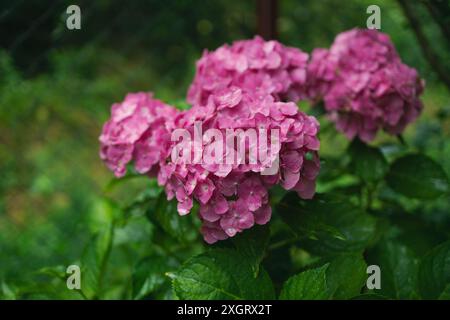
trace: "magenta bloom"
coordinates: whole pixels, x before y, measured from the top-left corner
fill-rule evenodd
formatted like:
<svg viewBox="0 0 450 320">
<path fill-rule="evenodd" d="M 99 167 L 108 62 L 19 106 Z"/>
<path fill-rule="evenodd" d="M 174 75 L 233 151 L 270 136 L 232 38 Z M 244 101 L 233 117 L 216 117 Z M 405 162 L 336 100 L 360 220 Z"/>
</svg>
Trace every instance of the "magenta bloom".
<svg viewBox="0 0 450 320">
<path fill-rule="evenodd" d="M 118 178 L 122 176 L 126 173 L 126 166 L 129 162 L 134 161 L 136 171 L 143 174 L 154 174 L 158 166 L 159 162 L 167 157 L 170 146 L 170 134 L 173 128 L 173 120 L 177 114 L 177 110 L 153 98 L 151 93 L 129 93 L 123 102 L 113 104 L 111 110 L 111 118 L 104 124 L 102 132 L 99 138 L 101 144 L 100 157 Z"/>
<path fill-rule="evenodd" d="M 338 35 L 329 50 L 323 49 L 314 49 L 308 69 L 308 93 L 311 99 L 316 101 L 323 99 L 326 110 L 331 120 L 335 122 L 338 130 L 344 133 L 350 139 L 357 136 L 362 140 L 367 142 L 373 140 L 378 130 L 383 130 L 391 134 L 400 134 L 408 124 L 417 118 L 423 107 L 419 97 L 424 87 L 424 81 L 419 78 L 416 70 L 402 63 L 388 35 L 375 30 L 364 30 L 354 29 Z"/>
<path fill-rule="evenodd" d="M 297 48 L 287 47 L 276 41 L 265 41 L 257 35 L 254 39 L 237 41 L 230 46 L 226 44 L 212 52 L 205 51 L 202 57 L 197 63 L 197 71 L 188 92 L 188 101 L 192 104 L 205 104 L 210 94 L 234 86 L 251 91 L 255 91 L 272 94 L 278 99 L 296 101 L 305 97 L 304 87 L 306 80 L 308 55 Z"/>
<path fill-rule="evenodd" d="M 270 220 L 272 211 L 269 202 L 269 189 L 277 184 L 288 190 L 295 190 L 303 199 L 310 199 L 315 193 L 315 181 L 320 165 L 317 151 L 320 145 L 317 136 L 319 125 L 315 118 L 302 113 L 293 102 L 279 102 L 270 94 L 258 95 L 241 88 L 229 87 L 209 96 L 206 102 L 196 104 L 190 109 L 178 115 L 174 121 L 178 128 L 183 128 L 193 135 L 199 129 L 204 133 L 200 147 L 191 141 L 175 141 L 172 145 L 172 151 L 181 146 L 188 149 L 189 158 L 177 158 L 175 162 L 172 157 L 162 163 L 158 178 L 159 184 L 164 185 L 168 199 L 176 198 L 180 215 L 188 214 L 193 205 L 194 199 L 199 205 L 199 214 L 203 224 L 201 230 L 206 242 L 211 243 L 231 237 L 256 224 L 265 224 Z M 248 134 L 250 129 L 258 132 L 267 132 L 256 140 L 246 139 L 242 145 L 227 136 L 229 130 Z M 214 144 L 204 134 L 212 130 L 220 135 L 221 142 L 224 148 L 219 151 L 213 148 Z M 278 134 L 279 144 L 272 143 L 271 134 L 274 128 Z M 206 161 L 206 157 L 211 154 L 215 155 L 213 163 Z M 275 171 L 267 173 L 267 168 L 277 167 Z M 254 150 L 262 153 L 263 157 L 255 156 Z M 233 153 L 232 162 L 226 160 Z M 196 123 L 200 123 L 200 129 L 196 127 Z M 176 150 L 175 155 L 181 154 Z M 194 163 L 194 159 L 201 160 Z"/>
</svg>

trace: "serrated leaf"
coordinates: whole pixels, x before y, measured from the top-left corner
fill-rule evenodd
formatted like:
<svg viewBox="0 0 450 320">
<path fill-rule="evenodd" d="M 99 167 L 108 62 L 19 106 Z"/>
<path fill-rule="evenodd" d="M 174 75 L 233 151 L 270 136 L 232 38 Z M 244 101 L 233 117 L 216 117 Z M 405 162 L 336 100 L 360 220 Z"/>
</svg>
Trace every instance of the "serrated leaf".
<svg viewBox="0 0 450 320">
<path fill-rule="evenodd" d="M 152 180 L 149 181 L 153 183 L 151 183 L 141 192 L 128 204 L 123 209 L 123 214 L 122 218 L 120 222 L 127 223 L 127 220 L 133 216 L 145 216 L 147 212 L 150 208 L 154 210 L 159 197 L 161 193 L 163 193 L 162 189 Z"/>
<path fill-rule="evenodd" d="M 173 200 L 168 202 L 165 193 L 161 193 L 156 202 L 155 207 L 149 208 L 147 215 L 148 219 L 153 223 L 158 226 L 168 234 L 181 242 L 192 241 L 199 235 L 193 222 L 195 216 L 195 212 L 192 212 L 187 216 L 180 216 L 177 211 L 177 202 Z"/>
<path fill-rule="evenodd" d="M 103 279 L 107 261 L 111 249 L 113 232 L 113 224 L 112 222 L 95 235 L 86 247 L 81 258 L 81 289 L 88 298 L 98 298 L 101 294 L 102 279 Z"/>
<path fill-rule="evenodd" d="M 346 198 L 337 195 L 323 194 L 318 194 L 311 200 L 302 200 L 294 193 L 289 193 L 280 202 L 277 210 L 280 214 L 282 218 L 302 240 L 302 246 L 316 254 L 334 254 L 354 252 L 360 251 L 366 247 L 374 236 L 376 227 L 376 220 L 371 216 L 362 211 L 360 208 L 353 205 Z"/>
<path fill-rule="evenodd" d="M 419 261 L 411 249 L 399 243 L 389 240 L 383 239 L 374 248 L 370 250 L 368 255 L 369 263 L 380 266 L 381 276 L 381 289 L 374 290 L 376 294 L 380 294 L 384 296 L 396 299 L 412 299 L 417 298 L 417 274 Z"/>
<path fill-rule="evenodd" d="M 267 245 L 269 241 L 270 231 L 267 225 L 261 226 L 255 226 L 251 229 L 244 232 L 232 238 L 233 243 L 240 254 L 244 255 L 251 265 L 254 275 L 256 278 L 259 272 L 259 267 L 264 257 Z"/>
<path fill-rule="evenodd" d="M 282 300 L 315 300 L 328 299 L 330 296 L 329 288 L 327 287 L 326 274 L 329 264 L 326 264 L 321 267 L 304 271 L 288 279 L 283 286 L 279 299 Z"/>
<path fill-rule="evenodd" d="M 441 166 L 429 157 L 421 154 L 411 154 L 400 158 L 394 161 L 390 168 L 386 178 L 388 185 L 395 191 L 408 197 L 420 199 L 434 199 L 449 192 L 449 183 L 447 175 Z"/>
<path fill-rule="evenodd" d="M 362 142 L 358 139 L 354 139 L 349 147 L 349 153 L 351 157 L 350 167 L 350 171 L 359 177 L 366 182 L 372 182 L 377 181 L 383 178 L 386 173 L 388 169 L 388 164 L 384 156 L 381 151 L 377 148 L 369 146 Z"/>
<path fill-rule="evenodd" d="M 421 296 L 426 299 L 436 299 L 445 292 L 447 286 L 450 285 L 450 241 L 447 241 L 432 249 L 429 253 L 425 255 L 420 264 L 419 271 L 419 285 Z"/>
<path fill-rule="evenodd" d="M 344 254 L 337 257 L 331 261 L 326 273 L 327 277 L 327 284 L 333 299 L 348 299 L 359 294 L 366 281 L 367 277 L 366 270 L 367 266 L 363 258 L 361 253 L 357 253 L 353 254 Z"/>
<path fill-rule="evenodd" d="M 132 277 L 132 295 L 134 299 L 141 299 L 161 289 L 165 284 L 169 283 L 169 279 L 165 273 L 173 271 L 179 266 L 176 260 L 166 256 L 156 255 L 157 254 L 146 257 L 135 266 Z"/>
<path fill-rule="evenodd" d="M 174 101 L 170 104 L 172 105 L 176 108 L 180 110 L 186 110 L 192 107 L 191 106 L 191 105 L 183 99 L 179 99 L 179 100 Z"/>
<path fill-rule="evenodd" d="M 366 293 L 364 294 L 358 295 L 354 297 L 351 298 L 351 300 L 388 300 L 388 298 L 382 295 L 371 293 Z"/>
<path fill-rule="evenodd" d="M 272 283 L 268 275 L 261 266 L 256 279 L 251 265 L 243 255 L 232 249 L 215 249 L 194 257 L 187 261 L 177 272 L 173 274 L 173 288 L 178 298 L 183 299 L 250 299 L 274 299 L 274 291 Z"/>
</svg>

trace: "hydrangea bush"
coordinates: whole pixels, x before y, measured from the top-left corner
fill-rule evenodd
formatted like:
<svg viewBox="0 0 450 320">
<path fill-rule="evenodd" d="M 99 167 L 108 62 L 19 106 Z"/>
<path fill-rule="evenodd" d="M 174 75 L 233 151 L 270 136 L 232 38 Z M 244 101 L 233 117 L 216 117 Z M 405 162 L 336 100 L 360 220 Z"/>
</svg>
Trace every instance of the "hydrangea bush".
<svg viewBox="0 0 450 320">
<path fill-rule="evenodd" d="M 102 159 L 117 177 L 145 176 L 151 186 L 125 212 L 144 212 L 152 224 L 152 254 L 137 265 L 133 273 L 132 298 L 229 299 L 329 299 L 372 298 L 428 299 L 449 298 L 450 272 L 450 243 L 443 224 L 431 230 L 421 212 L 449 199 L 449 183 L 445 171 L 429 157 L 410 150 L 408 146 L 391 143 L 388 149 L 373 141 L 380 130 L 398 136 L 419 116 L 423 106 L 420 100 L 424 85 L 416 70 L 402 62 L 388 36 L 378 31 L 353 29 L 338 35 L 329 49 L 316 48 L 310 57 L 299 49 L 288 47 L 276 41 L 265 41 L 259 37 L 223 46 L 211 52 L 206 51 L 197 63 L 196 73 L 187 94 L 188 110 L 178 110 L 146 93 L 128 94 L 123 102 L 112 105 L 111 117 L 104 126 L 100 138 Z M 330 121 L 350 140 L 346 152 L 320 158 L 319 120 L 323 123 Z M 233 135 L 229 140 L 228 131 L 245 133 L 249 129 L 278 133 L 275 143 L 268 134 L 256 141 L 244 140 L 239 154 Z M 375 283 L 369 284 L 367 267 L 373 263 L 382 269 L 381 288 Z M 298 107 L 298 101 L 310 101 L 314 109 L 323 106 L 326 115 L 316 118 Z M 214 132 L 212 136 L 201 135 L 200 144 L 181 135 L 195 136 L 199 132 Z M 416 225 L 429 230 L 430 238 L 415 234 Z M 254 150 L 262 150 L 266 157 L 252 162 Z M 233 162 L 223 162 L 232 153 Z M 215 148 L 217 141 L 227 148 Z M 214 154 L 214 161 L 203 161 Z M 204 242 L 198 239 L 201 232 Z"/>
</svg>

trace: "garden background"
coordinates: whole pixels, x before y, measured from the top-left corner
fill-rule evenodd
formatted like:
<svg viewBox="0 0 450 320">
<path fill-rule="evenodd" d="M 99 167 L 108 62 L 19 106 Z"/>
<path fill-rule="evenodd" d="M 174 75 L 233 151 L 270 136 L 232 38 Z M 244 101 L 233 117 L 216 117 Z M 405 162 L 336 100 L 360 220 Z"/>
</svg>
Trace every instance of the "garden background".
<svg viewBox="0 0 450 320">
<path fill-rule="evenodd" d="M 101 290 L 92 294 L 92 298 L 163 298 L 172 297 L 164 282 L 157 278 L 158 289 L 150 295 L 137 293 L 134 273 L 140 272 L 138 263 L 143 257 L 165 254 L 168 248 L 178 248 L 175 240 L 168 245 L 162 244 L 157 223 L 148 222 L 147 213 L 135 199 L 146 199 L 158 189 L 145 178 L 128 179 L 127 183 L 115 183 L 112 175 L 99 158 L 98 138 L 103 123 L 109 116 L 111 103 L 122 100 L 128 91 L 153 91 L 159 99 L 184 109 L 186 92 L 194 74 L 195 62 L 205 48 L 212 50 L 226 42 L 253 37 L 257 31 L 257 7 L 255 1 L 77 1 L 82 13 L 82 30 L 66 29 L 66 9 L 73 1 L 16 1 L 1 1 L 0 8 L 0 298 L 81 298 L 76 292 L 67 290 L 64 282 L 55 278 L 64 276 L 65 267 L 91 254 L 89 247 L 98 246 L 98 231 L 115 216 L 115 229 L 107 257 L 95 257 L 102 279 Z M 389 33 L 404 63 L 417 69 L 427 83 L 423 98 L 424 112 L 416 122 L 407 128 L 404 138 L 409 149 L 423 152 L 435 160 L 450 174 L 450 44 L 448 31 L 450 23 L 449 5 L 447 1 L 339 0 L 279 0 L 276 38 L 285 45 L 297 47 L 309 53 L 316 47 L 329 47 L 337 33 L 356 27 L 366 28 L 366 7 L 376 3 L 381 9 L 381 31 Z M 450 200 L 446 195 L 432 201 L 403 200 L 412 213 L 401 214 L 397 219 L 406 221 L 410 237 L 402 240 L 421 254 L 449 237 L 450 225 Z M 321 157 L 332 159 L 348 147 L 348 141 L 330 128 L 321 133 Z M 203 252 L 207 246 L 200 239 L 194 220 L 194 227 L 179 226 L 181 246 L 188 244 L 190 254 Z M 295 270 L 288 270 L 287 275 L 303 269 L 309 257 L 301 248 L 291 247 L 288 253 L 281 251 L 273 254 L 290 254 Z M 400 147 L 396 138 L 380 134 L 372 145 L 380 146 L 387 156 Z M 331 189 L 325 175 L 332 175 L 325 165 L 318 186 L 318 192 Z M 340 186 L 350 185 L 354 179 L 350 173 L 340 176 L 332 182 Z M 409 17 L 401 5 L 406 2 L 412 13 Z M 284 280 L 283 266 L 274 273 Z M 415 230 L 429 229 L 416 235 Z"/>
</svg>

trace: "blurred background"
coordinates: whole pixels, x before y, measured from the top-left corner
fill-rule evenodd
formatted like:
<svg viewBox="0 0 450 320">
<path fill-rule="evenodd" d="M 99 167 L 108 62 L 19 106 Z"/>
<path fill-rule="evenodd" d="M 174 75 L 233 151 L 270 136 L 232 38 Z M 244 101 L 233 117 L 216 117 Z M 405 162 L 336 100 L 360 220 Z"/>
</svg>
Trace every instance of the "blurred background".
<svg viewBox="0 0 450 320">
<path fill-rule="evenodd" d="M 98 138 L 103 122 L 109 117 L 110 105 L 132 91 L 153 91 L 157 97 L 171 104 L 181 105 L 194 72 L 195 63 L 204 49 L 214 49 L 226 42 L 252 37 L 259 32 L 273 32 L 261 25 L 262 6 L 255 1 L 222 0 L 208 1 L 109 0 L 77 1 L 2 0 L 0 6 L 0 294 L 6 296 L 17 287 L 28 285 L 37 270 L 50 265 L 66 265 L 78 260 L 105 210 L 105 197 L 123 206 L 150 182 L 137 179 L 124 188 L 111 188 L 112 175 L 98 157 Z M 449 1 L 359 0 L 279 0 L 277 10 L 270 13 L 262 22 L 276 24 L 276 38 L 286 45 L 298 47 L 309 53 L 316 47 L 328 47 L 338 33 L 355 27 L 366 28 L 366 8 L 374 3 L 381 8 L 381 31 L 389 34 L 404 62 L 417 69 L 427 84 L 423 99 L 426 108 L 419 120 L 406 130 L 405 139 L 411 148 L 423 151 L 442 164 L 450 175 L 450 22 Z M 149 235 L 137 220 L 133 229 L 119 232 L 118 246 L 121 242 L 142 243 L 132 252 L 128 249 L 113 259 L 117 264 L 116 278 L 125 277 L 136 253 L 145 249 L 141 240 Z M 66 9 L 72 3 L 81 7 L 81 30 L 67 30 L 66 25 Z M 450 203 L 445 199 L 436 207 L 443 212 L 450 212 Z M 391 138 L 381 135 L 376 143 L 388 143 Z M 324 154 L 335 152 L 324 147 Z"/>
</svg>

